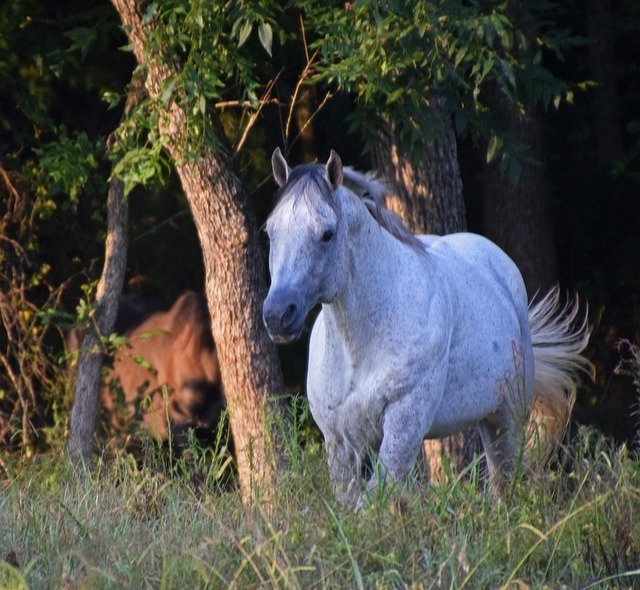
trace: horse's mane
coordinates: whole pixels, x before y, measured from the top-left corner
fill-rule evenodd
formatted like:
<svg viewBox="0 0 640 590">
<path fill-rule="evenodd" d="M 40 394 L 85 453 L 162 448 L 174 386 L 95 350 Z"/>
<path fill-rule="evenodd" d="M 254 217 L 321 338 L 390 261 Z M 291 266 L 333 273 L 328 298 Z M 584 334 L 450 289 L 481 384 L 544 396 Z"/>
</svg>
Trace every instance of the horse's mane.
<svg viewBox="0 0 640 590">
<path fill-rule="evenodd" d="M 207 349 L 212 349 L 214 345 L 210 328 L 211 322 L 206 300 L 202 294 L 188 291 L 180 296 L 169 311 L 169 330 L 175 340 L 180 340 L 183 346 L 188 347 L 190 343 L 196 350 Z"/>
<path fill-rule="evenodd" d="M 384 200 L 390 191 L 387 185 L 377 177 L 376 172 L 361 173 L 354 170 L 350 167 L 343 167 L 343 184 L 362 199 L 373 218 L 386 230 L 397 239 L 419 251 L 424 251 L 424 245 L 406 226 L 400 217 L 385 207 Z"/>
</svg>

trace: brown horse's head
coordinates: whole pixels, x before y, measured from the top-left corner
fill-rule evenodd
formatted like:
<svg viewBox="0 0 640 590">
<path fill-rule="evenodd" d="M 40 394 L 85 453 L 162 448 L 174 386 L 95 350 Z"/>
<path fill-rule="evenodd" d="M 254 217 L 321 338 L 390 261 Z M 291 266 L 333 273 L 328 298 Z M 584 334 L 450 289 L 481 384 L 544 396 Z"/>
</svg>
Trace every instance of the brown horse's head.
<svg viewBox="0 0 640 590">
<path fill-rule="evenodd" d="M 153 436 L 162 441 L 168 440 L 170 431 L 181 438 L 189 428 L 195 429 L 198 437 L 204 441 L 213 439 L 225 404 L 215 344 L 211 335 L 210 316 L 204 296 L 193 292 L 185 292 L 168 311 L 158 311 L 159 303 L 154 300 L 147 301 L 137 296 L 126 296 L 120 299 L 116 331 L 128 336 L 128 345 L 117 352 L 102 391 L 102 400 L 109 414 L 112 426 L 117 430 L 128 427 L 138 414 Z M 79 348 L 83 336 L 76 331 L 68 337 L 68 346 Z"/>
</svg>

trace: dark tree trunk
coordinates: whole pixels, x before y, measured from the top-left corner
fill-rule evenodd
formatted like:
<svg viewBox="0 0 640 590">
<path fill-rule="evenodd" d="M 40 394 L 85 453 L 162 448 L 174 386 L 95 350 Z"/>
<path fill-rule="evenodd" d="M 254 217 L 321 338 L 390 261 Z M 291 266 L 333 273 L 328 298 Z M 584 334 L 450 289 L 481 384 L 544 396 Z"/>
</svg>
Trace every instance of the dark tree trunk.
<svg viewBox="0 0 640 590">
<path fill-rule="evenodd" d="M 598 163 L 604 168 L 610 167 L 613 161 L 621 156 L 623 152 L 623 142 L 617 86 L 617 71 L 612 38 L 612 23 L 611 4 L 610 0 L 587 0 L 586 5 L 587 11 L 588 31 L 590 40 L 589 49 L 590 68 L 592 77 L 597 83 L 594 89 L 595 129 Z"/>
<path fill-rule="evenodd" d="M 282 378 L 275 346 L 271 343 L 261 322 L 261 302 L 266 289 L 260 256 L 256 224 L 244 189 L 226 157 L 206 146 L 201 147 L 197 159 L 187 162 L 183 150 L 187 137 L 187 114 L 174 102 L 170 102 L 160 123 L 160 131 L 168 137 L 167 149 L 173 160 L 192 211 L 202 248 L 206 275 L 206 292 L 229 412 L 237 459 L 241 490 L 244 499 L 250 499 L 254 485 L 268 496 L 273 490 L 275 475 L 273 439 L 267 420 L 269 400 L 283 392 Z M 137 0 L 111 0 L 119 13 L 133 47 L 136 60 L 147 68 L 146 89 L 152 99 L 157 99 L 165 82 L 176 72 L 173 57 L 147 53 L 145 47 L 155 24 L 143 24 Z"/>
<path fill-rule="evenodd" d="M 299 99 L 294 111 L 294 116 L 301 144 L 301 148 L 304 162 L 313 162 L 316 156 L 315 135 L 315 131 L 314 126 L 311 120 L 313 115 L 314 91 L 309 87 L 305 87 L 301 90 Z"/>
<path fill-rule="evenodd" d="M 527 117 L 523 118 L 514 113 L 508 115 L 510 129 L 522 143 L 529 146 L 529 155 L 535 162 L 524 162 L 520 176 L 515 182 L 502 174 L 496 161 L 486 165 L 482 176 L 482 221 L 484 234 L 504 250 L 516 264 L 522 274 L 530 297 L 538 291 L 544 293 L 558 281 L 557 259 L 552 217 L 549 209 L 552 196 L 545 164 L 545 151 L 541 113 L 529 104 Z M 506 108 L 496 96 L 494 106 L 506 112 Z"/>
<path fill-rule="evenodd" d="M 494 112 L 503 114 L 505 123 L 508 129 L 522 145 L 528 146 L 528 154 L 531 162 L 522 161 L 522 172 L 515 181 L 502 174 L 496 161 L 486 165 L 482 176 L 482 221 L 484 234 L 503 249 L 515 262 L 523 276 L 529 297 L 538 292 L 544 293 L 558 281 L 558 268 L 552 216 L 550 210 L 552 195 L 547 172 L 543 126 L 543 112 L 529 98 L 519 97 L 524 106 L 524 114 L 517 112 L 514 106 L 506 104 L 499 89 L 494 86 L 487 89 L 487 99 Z M 531 47 L 535 46 L 535 34 L 534 23 L 526 3 L 521 0 L 513 0 L 508 7 L 509 16 L 522 30 L 529 40 L 527 47 L 516 50 L 516 58 L 527 59 Z"/>
<path fill-rule="evenodd" d="M 392 193 L 387 199 L 387 206 L 401 216 L 413 233 L 447 234 L 466 230 L 466 221 L 461 179 L 457 156 L 457 146 L 455 134 L 450 121 L 441 116 L 443 132 L 440 137 L 424 143 L 419 161 L 412 160 L 411 154 L 405 152 L 392 124 L 381 137 L 381 141 L 374 153 L 375 167 L 390 184 Z M 462 469 L 472 460 L 474 453 L 482 451 L 479 435 L 475 429 L 470 429 L 462 433 L 443 439 L 425 440 L 423 448 L 426 469 L 430 480 L 437 481 L 443 477 L 443 453 L 448 456 L 454 470 Z"/>
</svg>

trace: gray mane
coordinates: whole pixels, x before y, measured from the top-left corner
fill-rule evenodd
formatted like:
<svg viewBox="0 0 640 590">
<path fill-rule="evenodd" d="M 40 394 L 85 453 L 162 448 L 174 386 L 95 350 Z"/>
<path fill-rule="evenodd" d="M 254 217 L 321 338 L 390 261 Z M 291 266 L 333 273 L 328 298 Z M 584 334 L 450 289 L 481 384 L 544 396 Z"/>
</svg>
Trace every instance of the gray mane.
<svg viewBox="0 0 640 590">
<path fill-rule="evenodd" d="M 406 226 L 399 216 L 384 206 L 384 198 L 390 193 L 386 184 L 378 179 L 375 172 L 360 173 L 347 166 L 343 170 L 343 184 L 362 199 L 368 210 L 374 219 L 395 238 L 419 251 L 424 251 L 424 245 Z"/>
<path fill-rule="evenodd" d="M 400 241 L 419 251 L 424 251 L 424 245 L 404 224 L 401 218 L 384 206 L 384 200 L 389 191 L 387 185 L 376 177 L 375 172 L 361 173 L 356 171 L 349 167 L 343 167 L 343 185 L 361 199 L 369 212 L 379 225 Z M 278 192 L 278 203 L 292 193 L 297 198 L 304 194 L 307 199 L 310 193 L 316 193 L 335 210 L 336 193 L 331 188 L 325 176 L 325 167 L 321 164 L 303 164 L 291 169 L 286 185 Z"/>
</svg>

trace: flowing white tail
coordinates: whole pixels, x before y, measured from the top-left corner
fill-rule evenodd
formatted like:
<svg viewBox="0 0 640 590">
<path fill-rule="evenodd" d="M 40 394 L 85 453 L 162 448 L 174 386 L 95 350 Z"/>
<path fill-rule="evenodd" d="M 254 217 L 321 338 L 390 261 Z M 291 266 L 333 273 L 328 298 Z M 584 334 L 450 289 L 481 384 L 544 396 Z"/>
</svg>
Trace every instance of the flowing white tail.
<svg viewBox="0 0 640 590">
<path fill-rule="evenodd" d="M 542 444 L 545 456 L 561 441 L 565 434 L 571 415 L 576 395 L 577 383 L 581 373 L 594 377 L 594 368 L 591 362 L 582 354 L 587 346 L 591 332 L 586 312 L 583 319 L 576 321 L 579 313 L 579 303 L 577 297 L 563 305 L 560 300 L 560 290 L 556 287 L 551 290 L 541 300 L 530 302 L 529 313 L 535 367 L 534 390 L 534 403 L 531 415 L 531 421 L 534 427 L 530 442 L 537 438 Z"/>
</svg>

